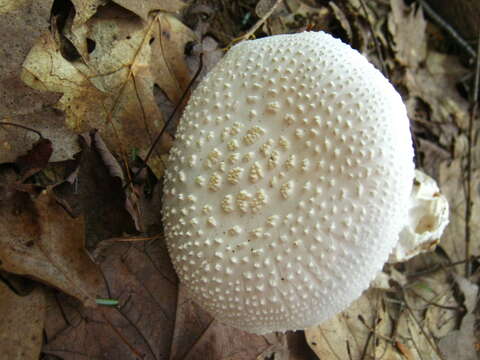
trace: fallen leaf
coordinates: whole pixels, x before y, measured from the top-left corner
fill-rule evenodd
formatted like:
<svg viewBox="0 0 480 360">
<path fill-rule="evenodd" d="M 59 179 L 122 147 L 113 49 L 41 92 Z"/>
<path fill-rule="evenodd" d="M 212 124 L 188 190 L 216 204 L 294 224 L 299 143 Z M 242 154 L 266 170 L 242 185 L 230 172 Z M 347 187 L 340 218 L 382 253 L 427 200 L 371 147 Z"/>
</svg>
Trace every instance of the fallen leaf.
<svg viewBox="0 0 480 360">
<path fill-rule="evenodd" d="M 48 17 L 53 0 L 41 1 L 27 0 L 15 1 L 3 0 L 0 7 L 0 56 L 2 60 L 0 66 L 0 118 L 14 114 L 23 114 L 41 110 L 42 105 L 51 103 L 56 99 L 56 94 L 42 94 L 35 90 L 25 86 L 19 78 L 23 61 L 39 35 L 48 29 Z"/>
<path fill-rule="evenodd" d="M 361 360 L 366 353 L 376 358 L 403 359 L 391 342 L 384 340 L 390 338 L 394 324 L 389 315 L 383 298 L 384 292 L 374 289 L 370 289 L 355 301 L 345 310 L 331 319 L 317 326 L 306 329 L 305 334 L 309 345 L 320 359 L 344 359 Z"/>
<path fill-rule="evenodd" d="M 150 13 L 154 11 L 159 11 L 166 12 L 175 13 L 183 9 L 186 4 L 180 0 L 144 0 L 140 2 L 136 0 L 112 0 L 117 4 L 131 11 L 141 17 L 142 19 L 147 20 Z"/>
<path fill-rule="evenodd" d="M 466 202 L 464 180 L 465 182 L 465 173 L 463 165 L 463 159 L 458 158 L 450 162 L 445 162 L 441 164 L 440 169 L 439 184 L 443 194 L 447 197 L 450 208 L 450 222 L 446 229 L 439 245 L 444 249 L 452 262 L 461 261 L 465 260 L 467 252 L 465 238 Z M 480 243 L 474 239 L 480 239 L 480 224 L 473 219 L 480 219 L 480 177 L 480 170 L 474 170 L 472 176 L 472 206 L 471 238 L 473 240 L 470 245 L 470 256 L 480 256 Z M 463 265 L 455 267 L 458 274 L 463 274 L 465 266 Z"/>
<path fill-rule="evenodd" d="M 213 318 L 190 298 L 185 288 L 180 284 L 178 292 L 176 312 L 175 327 L 173 335 L 170 360 L 189 360 L 209 358 L 214 359 L 233 359 L 237 360 L 246 359 L 255 359 L 261 354 L 275 345 L 277 345 L 277 351 L 285 350 L 286 344 L 279 346 L 279 339 L 274 338 L 272 342 L 264 336 L 255 335 L 221 324 Z"/>
<path fill-rule="evenodd" d="M 188 350 L 183 360 L 201 360 L 206 358 L 217 359 L 227 359 L 244 360 L 257 359 L 267 349 L 271 347 L 271 345 L 264 336 L 253 335 L 222 324 L 214 320 L 202 334 Z"/>
<path fill-rule="evenodd" d="M 475 336 L 475 327 L 476 317 L 474 312 L 478 297 L 479 289 L 476 284 L 463 277 L 456 275 L 455 279 L 465 300 L 464 304 L 467 311 L 461 322 L 460 328 L 450 332 L 439 341 L 439 346 L 442 353 L 447 360 L 478 360 L 478 355 L 475 345 L 478 341 Z"/>
<path fill-rule="evenodd" d="M 100 358 L 120 360 L 132 360 L 140 358 L 145 360 L 168 359 L 174 329 L 177 285 L 176 276 L 168 259 L 167 249 L 161 241 L 149 241 L 138 245 L 119 243 L 106 249 L 101 267 L 104 274 L 108 290 L 108 298 L 119 300 L 119 307 L 90 309 L 82 307 L 68 298 L 60 295 L 57 302 L 51 301 L 49 304 L 45 331 L 47 340 L 43 350 L 47 354 L 52 354 L 71 360 L 90 358 Z"/>
<path fill-rule="evenodd" d="M 0 320 L 0 342 L 1 358 L 11 360 L 38 360 L 42 345 L 42 334 L 44 325 L 46 306 L 44 293 L 44 289 L 38 285 L 30 294 L 23 296 L 17 295 L 0 280 Z"/>
<path fill-rule="evenodd" d="M 388 23 L 388 27 L 394 43 L 393 48 L 397 59 L 401 65 L 414 69 L 418 67 L 419 63 L 423 61 L 426 55 L 427 46 L 426 37 L 426 29 L 427 23 L 423 15 L 422 7 L 413 5 L 408 6 L 401 0 L 390 0 L 391 12 Z"/>
<path fill-rule="evenodd" d="M 55 143 L 55 149 L 52 157 L 52 161 L 59 161 L 71 158 L 78 148 L 71 133 L 66 130 L 62 112 L 54 111 L 49 107 L 58 101 L 59 95 L 51 92 L 46 93 L 27 86 L 21 81 L 20 76 L 23 62 L 38 36 L 47 31 L 50 8 L 53 1 L 35 1 L 31 0 L 13 1 L 3 1 L 0 7 L 0 57 L 2 61 L 0 65 L 0 121 L 10 122 L 30 127 L 40 131 L 44 137 L 53 139 Z M 31 147 L 38 138 L 36 134 L 17 127 L 0 125 L 0 163 L 12 162 L 27 149 Z"/>
<path fill-rule="evenodd" d="M 110 148 L 127 160 L 129 153 L 136 149 L 140 156 L 144 156 L 153 140 L 163 126 L 163 116 L 155 101 L 152 90 L 156 83 L 174 104 L 178 100 L 188 84 L 190 77 L 184 58 L 185 43 L 192 40 L 191 32 L 174 17 L 164 13 L 158 13 L 145 21 L 118 6 L 107 5 L 99 8 L 95 16 L 83 25 L 70 29 L 69 38 L 80 54 L 83 61 L 69 61 L 62 56 L 59 46 L 51 32 L 43 35 L 32 48 L 24 63 L 22 78 L 26 83 L 34 88 L 63 93 L 55 107 L 65 112 L 67 126 L 75 132 L 81 132 L 98 129 Z M 162 174 L 163 164 L 157 152 L 149 163 L 158 177 Z"/>
<path fill-rule="evenodd" d="M 443 125 L 452 124 L 461 129 L 466 129 L 468 125 L 468 112 L 469 108 L 468 101 L 460 95 L 456 87 L 458 80 L 466 74 L 466 69 L 460 64 L 459 59 L 451 55 L 443 54 L 430 50 L 425 59 L 425 66 L 417 68 L 407 68 L 405 73 L 404 84 L 409 90 L 409 98 L 413 99 L 417 97 L 430 106 L 431 113 L 427 120 L 436 124 L 430 126 L 434 129 L 439 124 Z M 445 143 L 441 137 L 440 144 L 446 147 L 451 147 L 451 142 Z M 409 116 L 414 119 L 413 115 L 410 111 Z M 406 107 L 410 107 L 408 103 Z"/>
<path fill-rule="evenodd" d="M 28 151 L 27 154 L 21 156 L 17 158 L 16 163 L 17 167 L 19 168 L 20 176 L 25 179 L 40 171 L 46 167 L 50 159 L 51 155 L 53 151 L 51 141 L 45 138 L 41 138 L 34 144 L 33 148 Z"/>
<path fill-rule="evenodd" d="M 27 193 L 13 190 L 0 200 L 0 226 L 3 230 L 0 236 L 0 267 L 6 271 L 31 277 L 58 288 L 82 301 L 86 306 L 95 306 L 95 301 L 100 292 L 103 281 L 100 271 L 87 255 L 84 249 L 84 223 L 82 218 L 73 219 L 67 213 L 56 201 L 51 188 L 41 192 L 36 198 Z"/>
</svg>

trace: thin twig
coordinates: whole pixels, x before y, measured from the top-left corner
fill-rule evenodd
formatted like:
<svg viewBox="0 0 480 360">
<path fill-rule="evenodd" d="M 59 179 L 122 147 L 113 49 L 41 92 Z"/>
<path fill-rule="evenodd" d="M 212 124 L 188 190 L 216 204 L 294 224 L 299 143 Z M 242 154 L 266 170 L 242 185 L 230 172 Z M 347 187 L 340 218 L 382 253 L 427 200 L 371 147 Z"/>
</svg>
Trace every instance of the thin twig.
<svg viewBox="0 0 480 360">
<path fill-rule="evenodd" d="M 20 124 L 8 122 L 1 121 L 0 124 L 0 126 L 11 126 L 21 128 L 35 133 L 42 139 L 44 138 L 42 134 L 38 131 L 34 129 Z"/>
<path fill-rule="evenodd" d="M 476 55 L 475 51 L 461 35 L 449 24 L 424 0 L 417 0 L 427 15 L 440 27 L 449 34 L 456 43 L 471 57 L 475 59 Z"/>
<path fill-rule="evenodd" d="M 364 13 L 365 18 L 369 27 L 369 30 L 371 34 L 373 40 L 377 55 L 379 59 L 382 72 L 383 76 L 387 76 L 387 71 L 384 60 L 380 45 L 375 34 L 373 27 L 370 21 L 369 21 L 367 9 L 363 0 L 360 0 L 360 4 Z"/>
<path fill-rule="evenodd" d="M 467 260 L 465 264 L 465 274 L 467 278 L 471 273 L 470 251 L 471 239 L 471 224 L 473 203 L 472 200 L 472 149 L 474 145 L 475 138 L 474 131 L 474 121 L 477 116 L 480 78 L 480 32 L 477 42 L 477 47 L 476 64 L 474 84 L 470 102 L 471 104 L 469 120 L 468 137 L 467 169 L 466 201 L 466 206 L 465 237 L 465 256 Z"/>
<path fill-rule="evenodd" d="M 358 317 L 362 324 L 369 332 L 374 333 L 375 333 L 378 338 L 383 340 L 388 343 L 393 344 L 391 345 L 395 344 L 396 340 L 393 338 L 386 336 L 385 335 L 376 333 L 376 331 L 376 329 L 371 327 L 368 325 L 363 317 L 360 316 Z M 374 326 L 376 326 L 377 325 L 375 321 Z"/>
<path fill-rule="evenodd" d="M 278 6 L 282 1 L 283 0 L 276 0 L 276 1 L 266 14 L 259 19 L 245 34 L 233 39 L 232 43 L 236 43 L 250 38 L 267 20 L 273 13 Z"/>
<path fill-rule="evenodd" d="M 411 318 L 415 322 L 417 326 L 420 330 L 425 339 L 432 349 L 440 359 L 445 360 L 438 348 L 438 344 L 433 341 L 420 322 L 415 315 L 408 301 L 406 295 L 405 290 L 406 289 L 402 288 L 402 293 L 401 295 L 405 303 L 405 306 Z M 416 346 L 417 345 L 415 341 L 414 342 L 414 346 Z M 419 355 L 421 355 L 420 351 L 419 350 Z"/>
</svg>

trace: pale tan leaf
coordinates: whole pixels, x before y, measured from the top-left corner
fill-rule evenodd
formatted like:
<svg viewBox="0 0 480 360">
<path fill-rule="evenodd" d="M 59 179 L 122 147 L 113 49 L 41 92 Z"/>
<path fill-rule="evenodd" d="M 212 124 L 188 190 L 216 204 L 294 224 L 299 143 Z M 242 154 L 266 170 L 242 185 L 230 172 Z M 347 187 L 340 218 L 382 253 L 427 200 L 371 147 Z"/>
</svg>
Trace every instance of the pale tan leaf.
<svg viewBox="0 0 480 360">
<path fill-rule="evenodd" d="M 465 227 L 465 219 L 466 203 L 464 189 L 465 174 L 461 157 L 451 162 L 445 162 L 441 164 L 440 171 L 439 185 L 450 204 L 450 221 L 441 240 L 440 245 L 446 252 L 452 262 L 464 260 L 466 256 Z M 472 211 L 472 219 L 480 219 L 480 193 L 477 191 L 472 191 L 472 200 L 473 204 Z M 474 220 L 471 224 L 471 239 L 480 239 L 480 224 Z M 475 170 L 472 175 L 472 189 L 479 189 L 480 185 L 480 170 Z M 477 241 L 472 241 L 470 248 L 470 256 L 480 256 L 480 243 Z M 465 266 L 460 266 L 455 269 L 462 275 Z"/>
<path fill-rule="evenodd" d="M 109 0 L 71 0 L 75 8 L 74 26 L 76 27 L 81 25 L 88 21 L 97 11 L 99 7 L 103 6 L 107 4 Z"/>
<path fill-rule="evenodd" d="M 383 292 L 375 289 L 369 289 L 347 309 L 333 318 L 322 324 L 305 330 L 307 342 L 320 359 L 332 359 L 341 360 L 345 359 L 360 360 L 364 354 L 375 357 L 399 360 L 403 358 L 393 346 L 393 340 L 389 341 L 394 324 L 388 314 L 383 298 Z M 374 342 L 371 337 L 375 337 Z"/>
<path fill-rule="evenodd" d="M 85 24 L 71 31 L 71 39 L 75 46 L 82 51 L 83 61 L 68 61 L 61 54 L 57 43 L 51 34 L 45 34 L 32 49 L 24 63 L 23 80 L 29 85 L 38 89 L 53 91 L 64 94 L 55 107 L 65 112 L 67 126 L 75 132 L 83 132 L 94 128 L 99 129 L 102 136 L 112 150 L 123 154 L 124 159 L 133 151 L 138 150 L 139 155 L 144 156 L 154 138 L 160 131 L 163 125 L 162 114 L 155 103 L 153 89 L 156 82 L 174 103 L 178 100 L 188 84 L 190 77 L 183 54 L 186 40 L 191 38 L 190 31 L 173 17 L 160 13 L 146 22 L 117 6 L 104 6 L 97 11 L 96 16 Z M 151 164 L 157 175 L 161 176 L 163 168 L 161 158 L 154 154 Z M 95 48 L 90 53 L 85 52 L 87 41 L 94 42 Z"/>
<path fill-rule="evenodd" d="M 420 62 L 424 60 L 426 53 L 426 21 L 423 15 L 422 8 L 415 7 L 415 5 L 407 6 L 403 0 L 390 0 L 390 4 L 392 11 L 389 17 L 388 27 L 394 41 L 394 49 L 396 53 L 396 59 L 404 66 L 412 68 L 416 68 Z"/>
<path fill-rule="evenodd" d="M 154 11 L 158 11 L 175 13 L 181 10 L 185 7 L 185 3 L 180 0 L 145 0 L 141 1 L 135 0 L 112 0 L 117 4 L 131 11 L 141 17 L 142 19 L 147 20 L 150 13 Z"/>
</svg>

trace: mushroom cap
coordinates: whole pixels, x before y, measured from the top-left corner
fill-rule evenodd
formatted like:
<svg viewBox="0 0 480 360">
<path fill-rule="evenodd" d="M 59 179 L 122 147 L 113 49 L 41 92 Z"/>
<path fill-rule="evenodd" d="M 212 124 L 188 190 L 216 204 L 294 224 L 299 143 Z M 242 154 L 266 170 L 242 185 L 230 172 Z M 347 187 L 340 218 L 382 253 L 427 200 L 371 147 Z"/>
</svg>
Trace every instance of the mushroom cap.
<svg viewBox="0 0 480 360">
<path fill-rule="evenodd" d="M 195 300 L 221 322 L 254 333 L 303 329 L 326 320 L 344 309 L 366 289 L 386 261 L 407 218 L 408 202 L 414 174 L 413 153 L 408 119 L 401 98 L 388 81 L 360 53 L 324 32 L 305 32 L 292 35 L 279 35 L 241 43 L 233 47 L 194 91 L 181 119 L 165 173 L 163 215 L 165 234 L 170 256 L 181 281 Z"/>
</svg>

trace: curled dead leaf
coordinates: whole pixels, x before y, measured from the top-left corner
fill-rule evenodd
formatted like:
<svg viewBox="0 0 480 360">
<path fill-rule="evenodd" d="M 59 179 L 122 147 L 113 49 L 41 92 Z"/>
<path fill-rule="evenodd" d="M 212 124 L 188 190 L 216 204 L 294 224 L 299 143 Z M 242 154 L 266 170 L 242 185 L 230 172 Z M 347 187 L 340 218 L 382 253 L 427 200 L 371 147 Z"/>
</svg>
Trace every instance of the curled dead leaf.
<svg viewBox="0 0 480 360">
<path fill-rule="evenodd" d="M 43 191 L 37 197 L 33 197 L 28 193 L 14 190 L 0 200 L 0 226 L 3 230 L 0 236 L 0 267 L 8 272 L 31 277 L 57 288 L 77 298 L 87 306 L 96 306 L 95 299 L 100 294 L 103 284 L 103 279 L 99 269 L 89 258 L 84 249 L 84 223 L 82 218 L 72 219 L 56 200 L 51 188 Z"/>
</svg>

